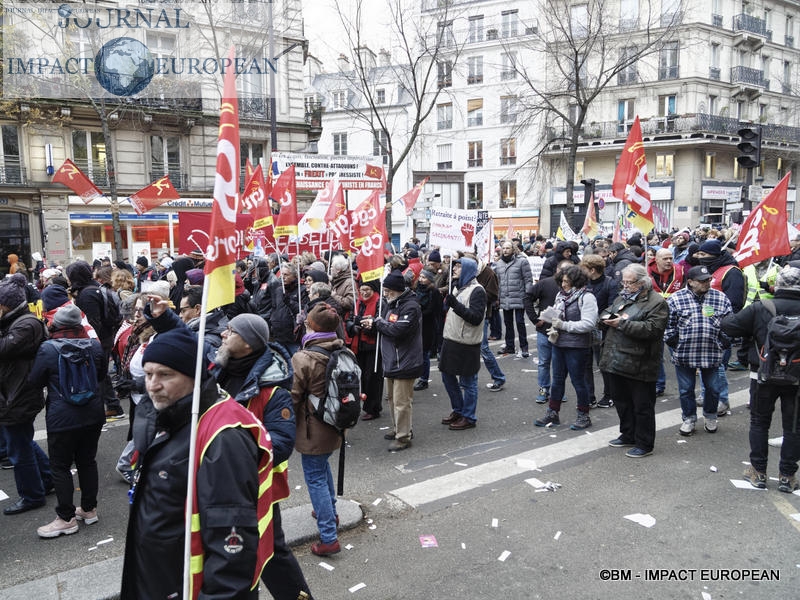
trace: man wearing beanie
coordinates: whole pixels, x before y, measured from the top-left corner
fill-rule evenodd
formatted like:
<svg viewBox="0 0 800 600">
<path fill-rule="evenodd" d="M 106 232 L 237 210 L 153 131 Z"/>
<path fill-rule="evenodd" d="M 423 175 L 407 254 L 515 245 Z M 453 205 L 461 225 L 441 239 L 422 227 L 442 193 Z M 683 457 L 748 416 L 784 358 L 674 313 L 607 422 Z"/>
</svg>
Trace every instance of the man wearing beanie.
<svg viewBox="0 0 800 600">
<path fill-rule="evenodd" d="M 229 397 L 220 399 L 215 380 L 204 373 L 200 401 L 200 418 L 197 429 L 197 456 L 193 465 L 188 464 L 191 429 L 191 411 L 198 337 L 183 326 L 157 335 L 148 345 L 143 354 L 147 396 L 138 407 L 134 428 L 134 443 L 141 456 L 131 494 L 131 509 L 126 540 L 121 593 L 121 600 L 181 597 L 183 589 L 184 518 L 188 468 L 196 473 L 192 521 L 200 526 L 192 532 L 192 564 L 203 567 L 191 577 L 189 597 L 197 598 L 202 591 L 213 591 L 215 597 L 258 599 L 258 576 L 272 551 L 271 540 L 260 535 L 260 525 L 268 521 L 269 500 L 259 503 L 260 492 L 271 498 L 271 487 L 267 483 L 272 466 L 271 447 L 265 431 L 253 414 Z"/>
<path fill-rule="evenodd" d="M 777 385 L 766 382 L 759 382 L 755 401 L 751 402 L 749 439 L 750 443 L 750 464 L 746 469 L 743 476 L 753 487 L 762 488 L 767 487 L 768 435 L 776 402 L 780 397 L 783 429 L 783 441 L 780 450 L 778 490 L 789 494 L 798 489 L 796 474 L 800 457 L 800 431 L 797 426 L 798 420 L 798 385 Z M 721 328 L 729 337 L 752 336 L 755 342 L 749 361 L 759 363 L 756 348 L 761 349 L 765 344 L 768 326 L 774 315 L 800 316 L 800 268 L 787 266 L 778 274 L 771 308 L 766 301 L 753 302 L 736 314 L 730 315 L 722 321 Z"/>
<path fill-rule="evenodd" d="M 48 457 L 34 440 L 34 419 L 44 405 L 43 388 L 27 384 L 27 379 L 39 347 L 47 337 L 44 324 L 31 313 L 27 305 L 25 288 L 27 281 L 24 275 L 18 273 L 0 282 L 0 396 L 6 400 L 0 404 L 0 435 L 4 435 L 8 457 L 14 467 L 15 482 L 19 499 L 2 510 L 7 516 L 45 506 L 45 493 L 52 488 L 52 478 Z"/>
<path fill-rule="evenodd" d="M 374 328 L 380 335 L 380 348 L 383 364 L 383 371 L 393 429 L 384 436 L 391 441 L 388 451 L 400 451 L 410 446 L 412 435 L 412 413 L 414 380 L 422 375 L 423 368 L 422 335 L 422 319 L 421 310 L 414 293 L 406 288 L 402 272 L 394 269 L 383 279 L 384 299 L 380 318 L 362 320 L 362 327 L 368 330 Z"/>
<path fill-rule="evenodd" d="M 77 533 L 79 520 L 89 525 L 98 521 L 96 508 L 99 480 L 96 458 L 98 443 L 105 420 L 104 406 L 97 381 L 105 377 L 107 369 L 103 369 L 103 350 L 98 340 L 90 338 L 83 324 L 83 316 L 79 308 L 70 302 L 55 310 L 50 329 L 50 338 L 39 347 L 29 378 L 30 385 L 48 389 L 46 404 L 46 422 L 49 457 L 57 500 L 55 520 L 37 529 L 37 534 L 44 539 Z M 93 395 L 79 406 L 69 400 L 70 391 L 77 382 L 70 379 L 70 369 L 63 369 L 62 364 L 77 361 L 89 365 L 84 372 Z M 74 484 L 71 469 L 73 461 L 77 468 L 80 484 L 80 506 L 73 505 Z"/>
<path fill-rule="evenodd" d="M 274 553 L 260 577 L 275 600 L 296 600 L 303 591 L 310 600 L 311 594 L 299 564 L 285 540 L 279 502 L 289 496 L 287 472 L 289 459 L 295 444 L 295 421 L 291 393 L 293 373 L 289 352 L 279 344 L 269 342 L 269 327 L 261 316 L 253 314 L 240 314 L 231 319 L 222 335 L 222 343 L 216 354 L 211 370 L 221 387 L 238 402 L 249 409 L 262 423 L 270 435 L 273 451 L 273 521 Z"/>
</svg>

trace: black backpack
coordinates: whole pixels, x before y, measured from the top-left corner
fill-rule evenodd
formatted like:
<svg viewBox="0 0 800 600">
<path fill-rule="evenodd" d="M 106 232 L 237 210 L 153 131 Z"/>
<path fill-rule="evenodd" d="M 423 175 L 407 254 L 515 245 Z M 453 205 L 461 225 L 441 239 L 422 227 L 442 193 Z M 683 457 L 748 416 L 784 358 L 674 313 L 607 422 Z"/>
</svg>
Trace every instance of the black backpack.
<svg viewBox="0 0 800 600">
<path fill-rule="evenodd" d="M 777 315 L 774 301 L 764 298 L 761 302 L 772 316 L 768 324 L 764 344 L 759 352 L 760 362 L 758 372 L 758 382 L 775 385 L 800 385 L 800 315 L 795 316 Z"/>
<path fill-rule="evenodd" d="M 104 286 L 100 285 L 100 291 L 103 298 L 103 309 L 102 324 L 113 329 L 113 333 L 117 331 L 122 323 L 122 316 L 117 301 L 111 296 L 114 292 Z"/>
<path fill-rule="evenodd" d="M 58 352 L 58 371 L 59 389 L 62 396 L 67 403 L 77 406 L 84 406 L 95 398 L 98 390 L 97 371 L 92 354 L 91 347 L 79 345 L 68 339 L 53 340 Z"/>
</svg>

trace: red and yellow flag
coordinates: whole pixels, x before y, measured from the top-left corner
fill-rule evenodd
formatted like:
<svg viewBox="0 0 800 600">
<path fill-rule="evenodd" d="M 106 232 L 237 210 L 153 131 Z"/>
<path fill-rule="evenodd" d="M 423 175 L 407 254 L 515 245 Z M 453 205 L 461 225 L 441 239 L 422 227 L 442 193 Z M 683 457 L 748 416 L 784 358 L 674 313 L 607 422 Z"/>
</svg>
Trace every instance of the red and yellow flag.
<svg viewBox="0 0 800 600">
<path fill-rule="evenodd" d="M 266 228 L 273 225 L 273 219 L 270 204 L 268 200 L 268 194 L 267 185 L 264 179 L 262 166 L 259 164 L 251 174 L 245 187 L 242 202 L 242 207 L 247 210 L 253 216 L 253 229 L 257 230 Z"/>
<path fill-rule="evenodd" d="M 170 180 L 168 174 L 153 183 L 138 191 L 129 197 L 129 201 L 138 215 L 140 215 L 171 200 L 181 199 L 179 194 Z"/>
<path fill-rule="evenodd" d="M 616 170 L 612 186 L 612 195 L 621 200 L 625 206 L 625 218 L 645 236 L 653 228 L 654 222 L 647 170 L 645 153 L 642 140 L 641 128 L 638 116 L 634 120 Z"/>
<path fill-rule="evenodd" d="M 741 268 L 773 257 L 788 255 L 791 251 L 787 226 L 787 202 L 788 184 L 791 177 L 790 171 L 777 185 L 756 207 L 745 220 L 739 233 L 738 243 L 734 257 Z"/>
<path fill-rule="evenodd" d="M 235 82 L 235 69 L 228 69 L 225 74 L 223 94 L 221 102 L 216 169 L 209 242 L 205 255 L 204 274 L 209 281 L 206 311 L 234 302 L 235 297 L 235 281 L 234 277 L 238 237 L 236 231 L 236 222 L 238 210 L 240 155 L 238 104 Z M 232 46 L 229 52 L 229 64 L 233 64 L 234 49 Z"/>
<path fill-rule="evenodd" d="M 280 211 L 275 219 L 274 226 L 274 235 L 276 238 L 282 236 L 298 236 L 298 223 L 296 193 L 296 180 L 295 167 L 293 164 L 281 174 L 274 183 L 270 193 L 270 200 L 279 202 L 280 206 Z"/>
<path fill-rule="evenodd" d="M 94 199 L 103 196 L 102 192 L 70 159 L 66 159 L 62 166 L 57 170 L 52 180 L 53 183 L 60 183 L 66 186 L 79 195 L 86 205 Z"/>
<path fill-rule="evenodd" d="M 384 246 L 388 240 L 386 228 L 386 213 L 385 206 L 381 206 L 379 190 L 376 190 L 350 214 L 353 222 L 352 233 L 353 244 L 359 251 L 356 261 L 361 278 L 364 282 L 382 278 L 384 270 Z"/>
<path fill-rule="evenodd" d="M 426 183 L 427 183 L 430 177 L 426 177 L 400 198 L 399 201 L 402 202 L 405 208 L 405 212 L 406 216 L 410 216 Z"/>
<path fill-rule="evenodd" d="M 587 199 L 588 204 L 584 223 L 581 232 L 590 238 L 594 238 L 599 232 L 599 226 L 595 214 L 595 203 L 594 192 Z"/>
</svg>

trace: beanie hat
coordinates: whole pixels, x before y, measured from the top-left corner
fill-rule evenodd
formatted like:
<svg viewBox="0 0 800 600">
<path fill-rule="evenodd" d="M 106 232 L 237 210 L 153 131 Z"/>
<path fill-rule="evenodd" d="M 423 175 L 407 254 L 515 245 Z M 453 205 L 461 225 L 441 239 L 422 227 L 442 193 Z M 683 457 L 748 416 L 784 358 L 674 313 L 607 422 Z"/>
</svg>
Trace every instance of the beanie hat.
<svg viewBox="0 0 800 600">
<path fill-rule="evenodd" d="M 416 250 L 412 249 L 408 251 L 407 256 L 409 258 L 419 258 L 419 252 Z"/>
<path fill-rule="evenodd" d="M 324 263 L 318 260 L 311 263 L 308 268 L 309 271 L 318 270 L 316 271 L 326 272 L 326 268 Z"/>
<path fill-rule="evenodd" d="M 318 332 L 335 332 L 340 322 L 339 316 L 335 309 L 326 303 L 321 302 L 314 305 L 307 317 L 308 324 L 313 331 Z"/>
<path fill-rule="evenodd" d="M 430 253 L 428 257 L 428 261 L 431 262 L 435 262 L 440 263 L 441 261 L 441 256 L 439 250 L 435 249 L 430 252 Z"/>
<path fill-rule="evenodd" d="M 186 272 L 186 277 L 189 281 L 191 285 L 202 285 L 204 281 L 204 273 L 202 269 L 191 269 Z"/>
<path fill-rule="evenodd" d="M 57 276 L 61 275 L 61 273 L 58 269 L 52 268 L 47 268 L 40 273 L 40 277 L 44 280 L 50 279 Z"/>
<path fill-rule="evenodd" d="M 82 317 L 80 309 L 75 304 L 67 304 L 57 309 L 53 319 L 53 326 L 56 328 L 67 328 L 81 326 L 82 322 Z"/>
<path fill-rule="evenodd" d="M 4 279 L 0 285 L 0 305 L 12 308 L 16 308 L 26 300 L 26 293 L 25 289 L 27 281 L 24 275 L 18 273 Z"/>
<path fill-rule="evenodd" d="M 788 289 L 800 290 L 800 268 L 792 266 L 785 267 L 778 273 L 775 287 L 778 289 Z"/>
<path fill-rule="evenodd" d="M 716 256 L 720 256 L 722 252 L 722 246 L 721 242 L 717 239 L 710 239 L 702 243 L 699 248 L 699 251 Z"/>
<path fill-rule="evenodd" d="M 49 285 L 42 290 L 41 295 L 44 310 L 49 311 L 61 306 L 69 300 L 69 296 L 67 290 L 63 287 L 59 285 Z"/>
<path fill-rule="evenodd" d="M 142 256 L 139 256 L 136 260 L 136 264 L 146 268 L 149 266 L 149 261 L 146 257 Z"/>
<path fill-rule="evenodd" d="M 679 236 L 683 237 L 686 242 L 690 241 L 690 236 L 689 232 L 685 231 L 681 231 L 674 234 L 673 238 Z"/>
<path fill-rule="evenodd" d="M 269 328 L 264 318 L 258 315 L 249 313 L 244 313 L 236 316 L 229 321 L 228 325 L 231 331 L 237 334 L 256 352 L 263 350 L 268 345 L 270 334 Z"/>
<path fill-rule="evenodd" d="M 171 268 L 173 263 L 173 259 L 168 256 L 164 256 L 159 260 L 159 264 L 164 268 L 167 269 Z"/>
<path fill-rule="evenodd" d="M 427 269 L 423 269 L 420 274 L 420 277 L 425 277 L 427 280 L 431 282 L 435 282 L 436 277 L 435 273 Z"/>
<path fill-rule="evenodd" d="M 116 260 L 112 262 L 116 268 L 123 270 L 127 270 L 129 268 L 123 260 Z"/>
<path fill-rule="evenodd" d="M 374 292 L 378 292 L 380 289 L 380 280 L 379 279 L 375 279 L 365 282 L 361 281 L 360 286 L 366 286 L 371 288 Z"/>
<path fill-rule="evenodd" d="M 385 278 L 383 282 L 383 288 L 399 292 L 405 291 L 406 287 L 405 278 L 404 280 L 403 273 L 399 270 L 392 270 Z"/>
<path fill-rule="evenodd" d="M 329 283 L 329 279 L 325 271 L 321 271 L 315 268 L 309 268 L 305 276 L 311 278 L 313 282 Z"/>
<path fill-rule="evenodd" d="M 197 354 L 197 335 L 186 327 L 179 327 L 159 334 L 147 345 L 142 358 L 142 364 L 150 362 L 158 363 L 173 369 L 189 377 L 194 377 Z"/>
</svg>

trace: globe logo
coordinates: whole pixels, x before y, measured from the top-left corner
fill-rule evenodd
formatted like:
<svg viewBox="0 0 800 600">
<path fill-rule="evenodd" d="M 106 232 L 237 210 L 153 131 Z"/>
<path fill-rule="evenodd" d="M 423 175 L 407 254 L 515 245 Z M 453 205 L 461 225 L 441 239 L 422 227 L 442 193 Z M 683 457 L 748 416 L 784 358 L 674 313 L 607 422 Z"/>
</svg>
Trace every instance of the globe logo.
<svg viewBox="0 0 800 600">
<path fill-rule="evenodd" d="M 96 55 L 94 64 L 96 77 L 101 86 L 110 93 L 119 96 L 130 96 L 140 93 L 150 82 L 154 74 L 154 66 L 152 56 L 149 50 L 141 41 L 128 37 L 120 37 L 107 42 Z"/>
</svg>

